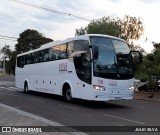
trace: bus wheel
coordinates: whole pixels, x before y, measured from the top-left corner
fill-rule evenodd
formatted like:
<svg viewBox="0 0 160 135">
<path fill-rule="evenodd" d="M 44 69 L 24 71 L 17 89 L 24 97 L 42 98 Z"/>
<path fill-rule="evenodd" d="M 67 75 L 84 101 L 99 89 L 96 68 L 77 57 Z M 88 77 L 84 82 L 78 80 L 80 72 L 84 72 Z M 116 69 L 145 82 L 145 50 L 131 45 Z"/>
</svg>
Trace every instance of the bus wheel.
<svg viewBox="0 0 160 135">
<path fill-rule="evenodd" d="M 74 101 L 73 100 L 72 96 L 71 89 L 69 86 L 65 86 L 67 87 L 64 87 L 64 93 L 63 94 L 65 101 L 70 102 Z"/>
<path fill-rule="evenodd" d="M 24 87 L 24 93 L 28 93 L 29 89 L 28 91 L 28 86 L 27 82 L 25 82 Z"/>
</svg>

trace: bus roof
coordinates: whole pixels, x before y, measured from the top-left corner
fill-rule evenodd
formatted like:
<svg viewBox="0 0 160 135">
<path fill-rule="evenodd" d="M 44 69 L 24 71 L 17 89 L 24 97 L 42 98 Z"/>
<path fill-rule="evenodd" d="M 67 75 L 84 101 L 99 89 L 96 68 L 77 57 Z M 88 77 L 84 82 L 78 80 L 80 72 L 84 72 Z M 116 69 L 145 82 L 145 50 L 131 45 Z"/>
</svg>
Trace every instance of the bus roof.
<svg viewBox="0 0 160 135">
<path fill-rule="evenodd" d="M 104 37 L 106 37 L 116 39 L 123 41 L 124 41 L 124 40 L 117 37 L 112 36 L 108 35 L 100 34 L 87 34 L 83 35 L 77 36 L 70 38 L 68 38 L 64 40 L 59 40 L 51 42 L 44 44 L 39 48 L 32 50 L 30 50 L 30 51 L 19 54 L 16 56 L 20 56 L 31 53 L 45 49 L 50 48 L 50 47 L 62 44 L 76 40 L 83 40 L 81 39 L 85 40 L 83 39 L 89 40 L 90 35 L 91 36 Z"/>
</svg>

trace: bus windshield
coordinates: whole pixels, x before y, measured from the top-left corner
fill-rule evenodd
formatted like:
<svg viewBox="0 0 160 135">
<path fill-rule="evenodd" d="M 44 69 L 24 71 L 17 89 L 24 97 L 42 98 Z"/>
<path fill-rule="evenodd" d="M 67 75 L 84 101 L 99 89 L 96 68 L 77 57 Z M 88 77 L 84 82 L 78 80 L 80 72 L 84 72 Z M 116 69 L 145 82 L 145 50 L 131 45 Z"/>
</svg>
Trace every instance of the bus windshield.
<svg viewBox="0 0 160 135">
<path fill-rule="evenodd" d="M 102 37 L 90 37 L 91 43 L 94 46 L 98 46 L 99 48 L 99 55 L 97 60 L 94 60 L 93 65 L 94 63 L 94 76 L 101 77 L 109 79 L 128 79 L 133 78 L 133 66 L 129 48 L 128 47 L 128 46 L 124 41 L 112 38 Z"/>
</svg>

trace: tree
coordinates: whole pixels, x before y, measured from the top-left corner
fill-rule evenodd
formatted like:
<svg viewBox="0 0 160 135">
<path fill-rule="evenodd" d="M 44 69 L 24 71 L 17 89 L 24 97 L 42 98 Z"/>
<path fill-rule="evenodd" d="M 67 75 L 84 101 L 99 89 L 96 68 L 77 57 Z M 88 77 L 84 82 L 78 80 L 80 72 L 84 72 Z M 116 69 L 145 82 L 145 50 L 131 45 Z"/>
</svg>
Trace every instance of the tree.
<svg viewBox="0 0 160 135">
<path fill-rule="evenodd" d="M 152 42 L 152 43 L 155 48 L 156 49 L 160 48 L 160 43 L 158 43 Z"/>
<path fill-rule="evenodd" d="M 17 52 L 16 51 L 12 51 L 10 57 L 9 62 L 8 60 L 8 65 L 6 62 L 7 66 L 6 64 L 6 69 L 7 73 L 12 74 L 16 75 L 15 74 L 15 70 L 16 60 Z"/>
<path fill-rule="evenodd" d="M 5 45 L 1 50 L 0 52 L 2 55 L 3 53 L 5 57 L 9 57 L 11 52 L 10 47 L 9 45 Z"/>
<path fill-rule="evenodd" d="M 154 52 L 147 55 L 144 60 L 142 64 L 140 65 L 139 66 L 136 74 L 136 78 L 138 78 L 145 81 L 149 81 L 151 85 L 152 84 L 154 83 L 154 90 L 158 88 L 158 78 L 160 78 L 160 48 L 155 48 Z M 156 42 L 155 44 L 157 44 Z"/>
<path fill-rule="evenodd" d="M 53 40 L 49 38 L 44 37 L 42 34 L 35 30 L 28 29 L 24 31 L 25 32 L 20 33 L 18 40 L 18 44 L 15 45 L 15 49 L 17 53 L 17 54 L 21 53 L 34 49 L 38 48 L 43 44 L 50 42 L 54 41 Z"/>
<path fill-rule="evenodd" d="M 143 24 L 140 18 L 133 17 L 126 15 L 120 22 L 120 24 L 119 24 L 121 28 L 121 38 L 123 38 L 129 45 L 131 42 L 131 40 L 138 40 L 143 33 L 144 29 Z"/>
<path fill-rule="evenodd" d="M 75 35 L 92 34 L 104 34 L 119 37 L 123 39 L 130 45 L 133 39 L 134 40 L 138 40 L 143 33 L 144 29 L 143 24 L 140 18 L 133 17 L 126 15 L 123 19 L 117 18 L 106 17 L 102 17 L 101 19 L 94 20 L 89 23 L 85 28 L 81 27 L 80 29 L 76 29 Z"/>
<path fill-rule="evenodd" d="M 76 29 L 75 35 L 78 35 L 76 36 L 87 34 L 87 32 L 86 28 L 81 27 L 80 29 Z"/>
<path fill-rule="evenodd" d="M 3 70 L 4 68 L 6 72 L 10 74 L 11 72 L 9 65 L 10 61 L 11 52 L 10 47 L 9 45 L 5 45 L 1 50 L 0 53 L 3 54 L 3 60 L 2 64 L 3 66 Z"/>
<path fill-rule="evenodd" d="M 75 35 L 91 34 L 103 34 L 115 36 L 119 37 L 120 35 L 121 28 L 120 28 L 119 24 L 119 20 L 117 17 L 116 19 L 109 17 L 103 17 L 103 18 L 95 20 L 93 20 L 89 23 L 87 27 L 83 28 L 82 26 L 80 29 L 76 29 L 76 31 Z"/>
</svg>

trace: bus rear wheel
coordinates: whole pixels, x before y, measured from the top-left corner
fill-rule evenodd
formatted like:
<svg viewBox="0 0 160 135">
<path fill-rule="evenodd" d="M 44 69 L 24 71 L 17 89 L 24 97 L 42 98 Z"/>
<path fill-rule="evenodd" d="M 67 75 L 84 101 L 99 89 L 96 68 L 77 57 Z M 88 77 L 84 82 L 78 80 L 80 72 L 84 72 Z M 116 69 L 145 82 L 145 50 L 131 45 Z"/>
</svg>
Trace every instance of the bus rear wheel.
<svg viewBox="0 0 160 135">
<path fill-rule="evenodd" d="M 24 84 L 24 93 L 28 93 L 29 92 L 28 87 L 28 83 L 26 81 Z"/>
<path fill-rule="evenodd" d="M 65 100 L 65 101 L 70 102 L 74 101 L 73 100 L 70 86 L 64 86 L 63 96 Z"/>
</svg>

